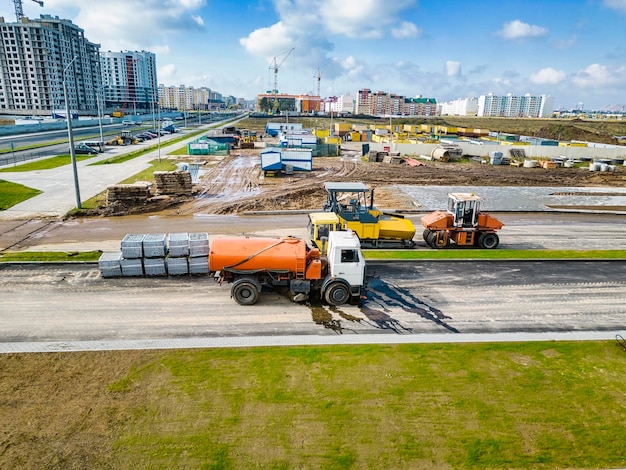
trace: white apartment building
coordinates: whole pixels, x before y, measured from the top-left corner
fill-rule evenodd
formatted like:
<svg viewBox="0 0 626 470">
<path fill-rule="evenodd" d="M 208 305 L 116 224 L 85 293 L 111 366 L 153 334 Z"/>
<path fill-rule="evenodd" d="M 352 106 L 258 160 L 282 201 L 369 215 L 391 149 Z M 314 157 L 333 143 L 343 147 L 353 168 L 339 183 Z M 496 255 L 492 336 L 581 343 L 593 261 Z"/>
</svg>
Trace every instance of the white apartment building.
<svg viewBox="0 0 626 470">
<path fill-rule="evenodd" d="M 546 95 L 536 96 L 529 94 L 521 96 L 516 96 L 510 93 L 503 96 L 498 96 L 492 93 L 485 95 L 481 95 L 478 99 L 478 107 L 477 116 L 507 117 L 550 117 L 554 110 L 554 98 Z"/>
<path fill-rule="evenodd" d="M 440 115 L 465 116 L 476 116 L 478 111 L 478 98 L 472 97 L 474 98 L 462 98 L 446 102 L 440 103 Z"/>
<path fill-rule="evenodd" d="M 340 96 L 333 96 L 322 100 L 322 111 L 326 113 L 330 113 L 331 112 L 339 114 L 346 113 L 354 114 L 354 98 L 348 93 Z"/>
<path fill-rule="evenodd" d="M 99 45 L 86 40 L 83 30 L 68 20 L 41 14 L 39 19 L 29 19 L 25 17 L 18 23 L 7 23 L 0 16 L 0 112 L 21 115 L 50 115 L 58 111 L 65 114 L 65 96 L 63 90 L 63 82 L 65 77 L 69 106 L 72 112 L 96 113 L 97 109 L 97 91 L 101 85 L 101 73 L 99 55 Z"/>
<path fill-rule="evenodd" d="M 156 106 L 158 96 L 157 91 L 157 78 L 155 54 L 147 51 L 128 51 L 116 52 L 108 51 L 101 54 L 104 94 L 104 98 L 107 108 L 118 108 L 130 113 L 136 113 L 138 109 L 144 112 L 151 112 Z"/>
<path fill-rule="evenodd" d="M 406 98 L 405 96 L 393 94 L 382 91 L 372 93 L 370 89 L 362 89 L 357 91 L 356 106 L 355 113 L 379 116 L 433 116 L 438 114 L 436 98 L 425 98 L 419 95 L 413 98 Z"/>
<path fill-rule="evenodd" d="M 218 109 L 222 108 L 224 104 L 222 95 L 206 87 L 201 87 L 197 88 L 190 86 L 181 85 L 177 86 L 166 86 L 159 83 L 158 90 L 158 100 L 159 104 L 162 108 L 175 109 L 182 111 L 191 110 L 205 110 Z"/>
</svg>

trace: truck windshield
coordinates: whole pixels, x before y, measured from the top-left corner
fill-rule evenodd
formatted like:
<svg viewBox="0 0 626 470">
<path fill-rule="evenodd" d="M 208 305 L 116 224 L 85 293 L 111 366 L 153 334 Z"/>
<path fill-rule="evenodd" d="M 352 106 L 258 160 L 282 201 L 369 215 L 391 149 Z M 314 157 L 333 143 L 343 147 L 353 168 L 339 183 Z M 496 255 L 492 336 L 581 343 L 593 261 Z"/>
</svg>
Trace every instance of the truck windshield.
<svg viewBox="0 0 626 470">
<path fill-rule="evenodd" d="M 347 249 L 342 249 L 341 252 L 341 262 L 344 263 L 358 262 L 359 260 L 358 252 L 357 250 Z"/>
</svg>

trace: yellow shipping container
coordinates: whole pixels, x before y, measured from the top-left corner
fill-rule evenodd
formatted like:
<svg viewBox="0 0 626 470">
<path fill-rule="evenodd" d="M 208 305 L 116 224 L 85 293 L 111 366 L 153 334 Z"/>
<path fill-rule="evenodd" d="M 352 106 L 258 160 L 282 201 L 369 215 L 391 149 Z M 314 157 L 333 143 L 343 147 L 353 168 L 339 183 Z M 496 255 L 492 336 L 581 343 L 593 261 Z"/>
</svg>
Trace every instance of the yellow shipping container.
<svg viewBox="0 0 626 470">
<path fill-rule="evenodd" d="M 349 131 L 350 131 L 351 128 L 349 123 L 335 123 L 334 125 L 335 133 L 345 133 Z"/>
<path fill-rule="evenodd" d="M 334 137 L 327 136 L 329 137 L 325 137 L 324 142 L 328 144 L 335 144 L 340 145 L 342 141 L 343 140 L 339 137 L 333 136 Z"/>
<path fill-rule="evenodd" d="M 314 132 L 315 136 L 320 139 L 324 139 L 324 138 L 329 136 L 330 135 L 330 131 L 325 129 L 316 129 Z"/>
<path fill-rule="evenodd" d="M 361 135 L 359 132 L 353 131 L 351 133 L 350 131 L 351 140 L 354 141 L 360 141 L 361 139 Z"/>
</svg>

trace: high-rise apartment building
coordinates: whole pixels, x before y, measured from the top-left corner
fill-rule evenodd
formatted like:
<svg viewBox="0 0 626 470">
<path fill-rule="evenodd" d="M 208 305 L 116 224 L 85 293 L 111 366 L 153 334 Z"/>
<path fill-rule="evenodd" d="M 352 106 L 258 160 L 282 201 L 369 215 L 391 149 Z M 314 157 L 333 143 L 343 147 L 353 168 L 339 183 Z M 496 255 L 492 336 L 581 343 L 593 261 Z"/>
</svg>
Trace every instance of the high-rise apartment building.
<svg viewBox="0 0 626 470">
<path fill-rule="evenodd" d="M 130 51 L 116 52 L 108 51 L 102 53 L 101 57 L 105 103 L 107 108 L 119 108 L 128 112 L 135 112 L 139 109 L 145 112 L 150 112 L 156 108 L 158 99 L 156 63 L 155 54 L 147 51 Z"/>
<path fill-rule="evenodd" d="M 536 96 L 529 94 L 518 96 L 511 94 L 500 96 L 492 94 L 482 95 L 478 98 L 478 107 L 477 116 L 505 117 L 550 117 L 554 110 L 554 98 L 546 95 Z"/>
<path fill-rule="evenodd" d="M 21 21 L 16 23 L 5 23 L 4 18 L 0 18 L 0 112 L 22 115 L 49 115 L 56 112 L 65 113 L 65 97 L 63 91 L 63 81 L 66 80 L 69 106 L 72 112 L 95 112 L 97 108 L 97 91 L 101 84 L 101 76 L 99 54 L 100 45 L 92 43 L 85 38 L 84 31 L 70 21 L 42 14 L 39 19 L 30 19 L 23 17 Z"/>
<path fill-rule="evenodd" d="M 433 98 L 424 98 L 420 96 L 413 98 L 407 98 L 403 96 L 380 91 L 373 93 L 368 89 L 360 89 L 357 94 L 355 113 L 377 116 L 385 116 L 389 115 L 402 116 L 432 116 L 437 115 L 437 101 Z"/>
<path fill-rule="evenodd" d="M 462 98 L 442 103 L 441 104 L 440 115 L 464 116 L 476 116 L 478 111 L 478 99 L 474 97 L 475 98 Z"/>
<path fill-rule="evenodd" d="M 161 83 L 158 87 L 158 101 L 162 108 L 175 109 L 182 111 L 189 110 L 211 110 L 222 109 L 225 105 L 221 94 L 206 87 L 197 87 L 183 85 L 175 86 L 166 86 Z"/>
<path fill-rule="evenodd" d="M 332 96 L 322 100 L 322 109 L 326 114 L 331 112 L 340 114 L 343 113 L 354 113 L 354 100 L 351 95 L 348 93 L 343 95 L 337 96 Z"/>
</svg>

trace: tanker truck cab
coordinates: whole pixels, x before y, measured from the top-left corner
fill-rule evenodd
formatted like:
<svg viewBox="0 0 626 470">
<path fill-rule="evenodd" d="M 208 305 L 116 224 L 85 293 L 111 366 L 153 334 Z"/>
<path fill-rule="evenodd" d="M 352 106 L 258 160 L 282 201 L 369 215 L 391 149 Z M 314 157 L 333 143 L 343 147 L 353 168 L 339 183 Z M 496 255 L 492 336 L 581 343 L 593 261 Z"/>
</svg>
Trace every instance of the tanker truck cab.
<svg viewBox="0 0 626 470">
<path fill-rule="evenodd" d="M 331 231 L 328 235 L 328 245 L 327 249 L 328 271 L 321 288 L 321 296 L 329 305 L 340 305 L 346 303 L 352 298 L 359 298 L 366 282 L 366 265 L 360 247 L 359 237 L 353 231 Z"/>
</svg>

